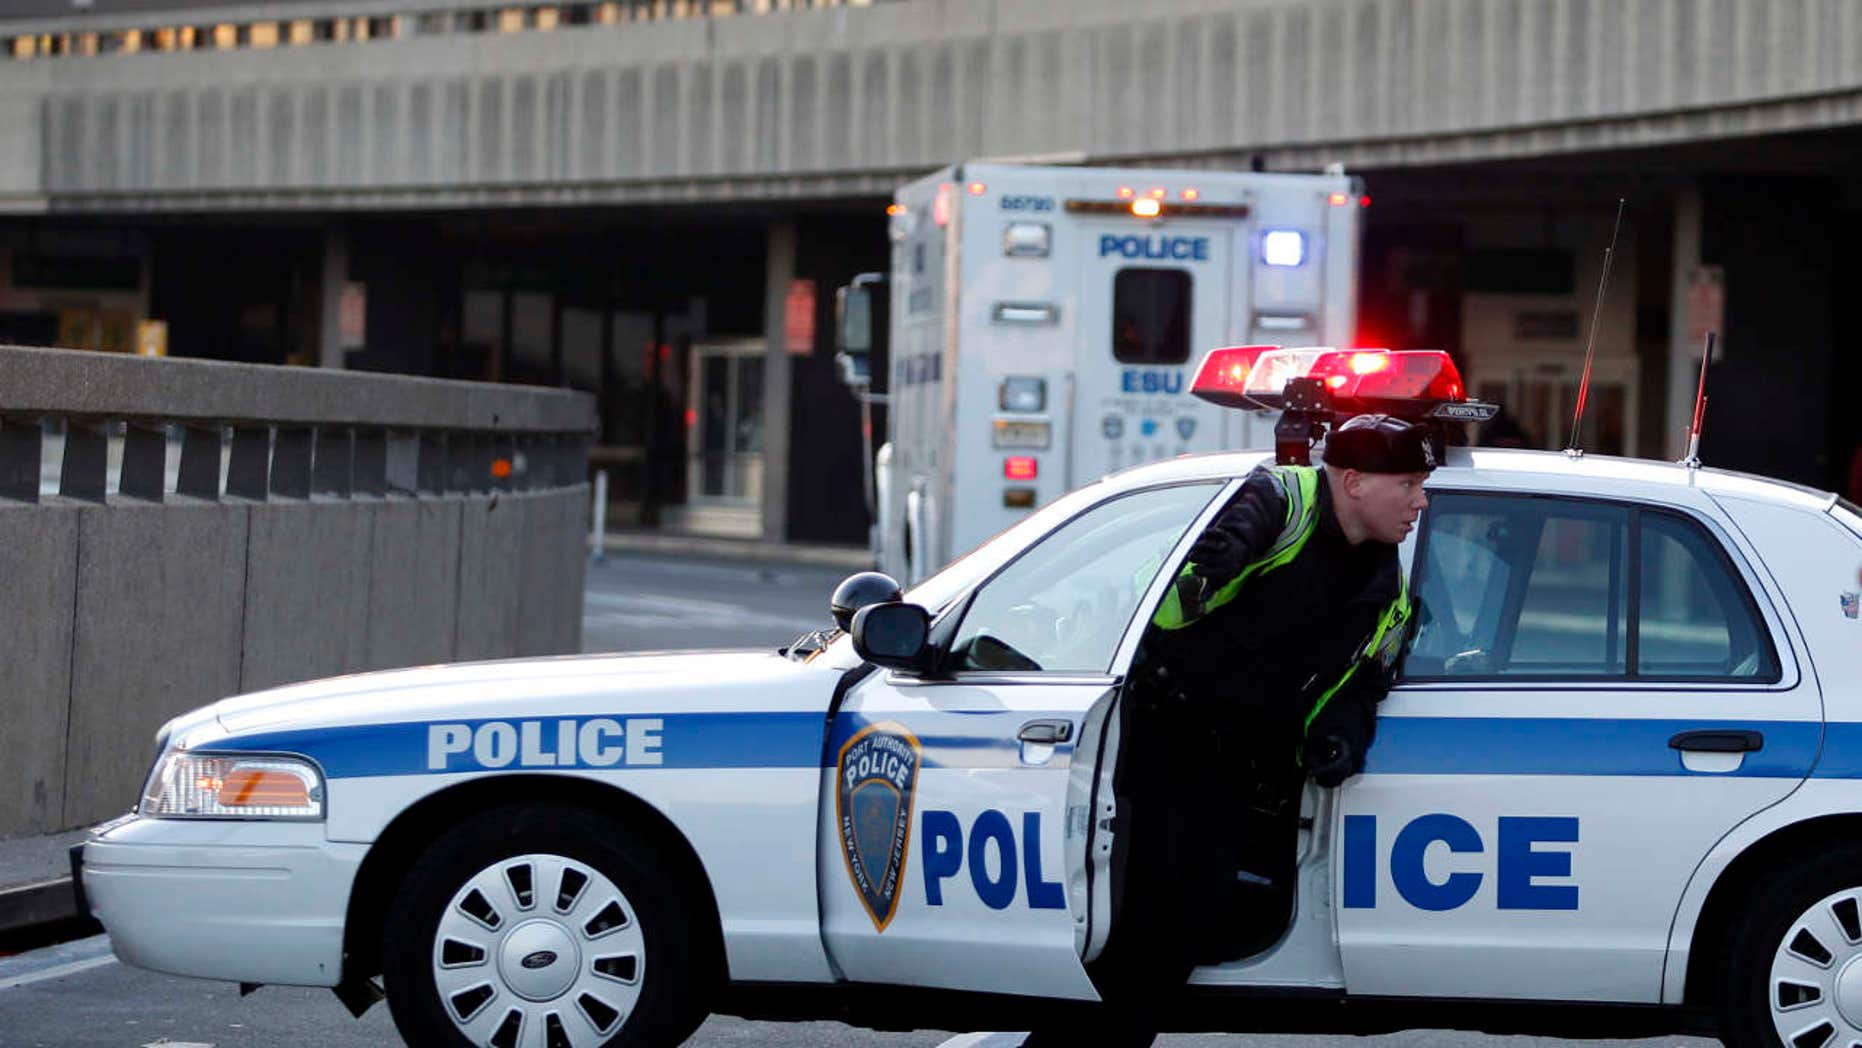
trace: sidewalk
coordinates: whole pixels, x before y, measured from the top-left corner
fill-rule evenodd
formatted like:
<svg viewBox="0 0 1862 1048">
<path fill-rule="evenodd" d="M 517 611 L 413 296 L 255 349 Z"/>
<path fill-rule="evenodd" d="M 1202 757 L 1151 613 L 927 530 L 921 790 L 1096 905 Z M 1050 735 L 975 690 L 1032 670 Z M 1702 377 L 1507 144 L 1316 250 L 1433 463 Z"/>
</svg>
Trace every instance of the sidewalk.
<svg viewBox="0 0 1862 1048">
<path fill-rule="evenodd" d="M 75 830 L 56 834 L 0 840 L 0 938 L 39 925 L 49 924 L 79 916 L 70 879 L 68 848 L 84 839 L 85 831 Z"/>
</svg>

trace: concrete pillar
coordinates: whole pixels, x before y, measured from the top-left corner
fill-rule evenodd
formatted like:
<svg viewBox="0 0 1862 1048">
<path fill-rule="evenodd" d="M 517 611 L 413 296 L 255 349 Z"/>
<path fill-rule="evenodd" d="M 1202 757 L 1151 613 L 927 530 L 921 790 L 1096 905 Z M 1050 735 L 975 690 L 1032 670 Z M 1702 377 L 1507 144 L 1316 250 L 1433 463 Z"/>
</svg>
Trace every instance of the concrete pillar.
<svg viewBox="0 0 1862 1048">
<path fill-rule="evenodd" d="M 796 271 L 796 229 L 793 220 L 776 220 L 769 225 L 766 255 L 766 289 L 765 316 L 766 352 L 764 374 L 762 536 L 767 541 L 786 541 L 787 477 L 791 424 L 791 364 L 785 343 L 788 289 Z"/>
<path fill-rule="evenodd" d="M 341 340 L 341 303 L 343 288 L 348 279 L 348 246 L 346 232 L 337 226 L 325 230 L 323 235 L 321 276 L 319 282 L 318 363 L 322 368 L 344 368 L 345 353 Z"/>
<path fill-rule="evenodd" d="M 1668 460 L 1679 460 L 1685 452 L 1685 431 L 1691 421 L 1699 375 L 1701 346 L 1695 343 L 1689 329 L 1689 289 L 1694 271 L 1701 262 L 1702 228 L 1702 192 L 1697 182 L 1681 187 L 1676 197 L 1671 284 L 1667 392 L 1663 417 L 1656 423 L 1661 426 L 1663 454 Z"/>
</svg>

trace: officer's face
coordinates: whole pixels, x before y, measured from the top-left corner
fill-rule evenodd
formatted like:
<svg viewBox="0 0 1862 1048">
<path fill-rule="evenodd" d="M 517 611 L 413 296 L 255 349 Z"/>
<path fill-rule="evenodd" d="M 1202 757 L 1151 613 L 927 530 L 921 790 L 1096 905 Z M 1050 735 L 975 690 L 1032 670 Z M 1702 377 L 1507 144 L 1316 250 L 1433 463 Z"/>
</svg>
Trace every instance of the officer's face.
<svg viewBox="0 0 1862 1048">
<path fill-rule="evenodd" d="M 1356 474 L 1347 485 L 1348 490 L 1355 488 L 1353 495 L 1359 511 L 1358 515 L 1370 539 L 1391 544 L 1398 544 L 1410 533 L 1428 500 L 1422 489 L 1427 473 L 1388 474 L 1348 471 Z"/>
</svg>

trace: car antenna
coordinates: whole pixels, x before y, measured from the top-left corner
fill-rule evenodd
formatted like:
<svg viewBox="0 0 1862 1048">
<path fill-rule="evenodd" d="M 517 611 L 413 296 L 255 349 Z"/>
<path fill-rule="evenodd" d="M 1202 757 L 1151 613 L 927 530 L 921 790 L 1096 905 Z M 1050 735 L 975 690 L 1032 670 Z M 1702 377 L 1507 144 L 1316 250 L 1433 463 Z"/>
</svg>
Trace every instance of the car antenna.
<svg viewBox="0 0 1862 1048">
<path fill-rule="evenodd" d="M 1598 291 L 1594 304 L 1585 361 L 1575 406 L 1573 421 L 1566 449 L 1567 456 L 1578 457 L 1584 453 L 1579 445 L 1582 419 L 1586 405 L 1593 364 L 1598 325 L 1607 284 L 1610 276 L 1626 200 L 1620 197 L 1610 244 L 1606 249 Z"/>
<path fill-rule="evenodd" d="M 1697 395 L 1688 436 L 1686 453 L 1680 464 L 1691 470 L 1698 469 L 1701 465 L 1698 453 L 1706 400 L 1704 389 L 1708 363 L 1711 359 L 1716 341 L 1716 332 L 1707 331 L 1697 388 Z"/>
</svg>

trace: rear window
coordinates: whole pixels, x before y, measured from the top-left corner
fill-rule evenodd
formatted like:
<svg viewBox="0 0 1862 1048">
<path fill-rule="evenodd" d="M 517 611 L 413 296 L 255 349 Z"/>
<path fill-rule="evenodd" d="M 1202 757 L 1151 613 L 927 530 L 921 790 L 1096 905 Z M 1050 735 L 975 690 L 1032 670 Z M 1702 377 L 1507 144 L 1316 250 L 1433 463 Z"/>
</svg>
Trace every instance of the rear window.
<svg viewBox="0 0 1862 1048">
<path fill-rule="evenodd" d="M 1192 287 L 1191 276 L 1186 270 L 1128 267 L 1115 274 L 1111 340 L 1115 359 L 1120 363 L 1170 365 L 1186 363 L 1189 357 Z"/>
</svg>

